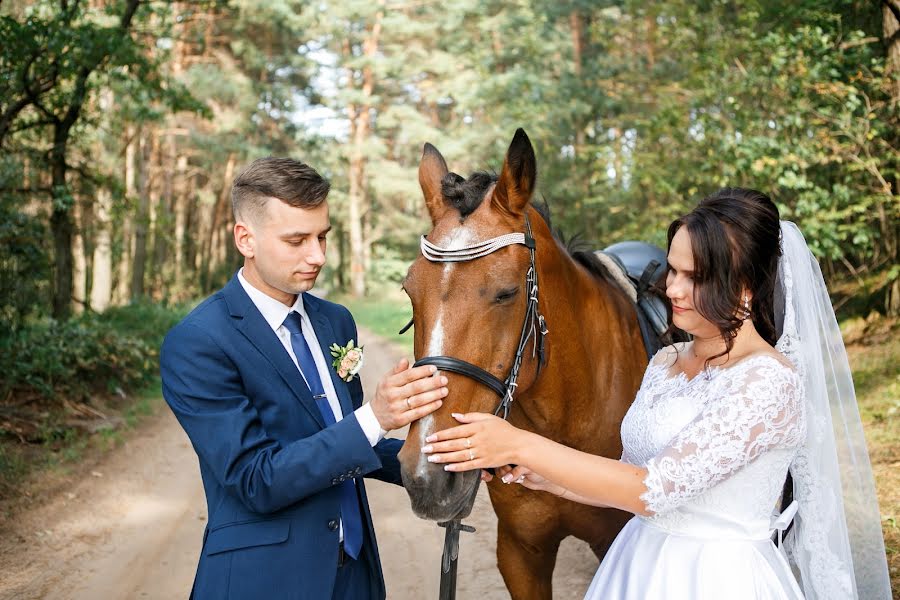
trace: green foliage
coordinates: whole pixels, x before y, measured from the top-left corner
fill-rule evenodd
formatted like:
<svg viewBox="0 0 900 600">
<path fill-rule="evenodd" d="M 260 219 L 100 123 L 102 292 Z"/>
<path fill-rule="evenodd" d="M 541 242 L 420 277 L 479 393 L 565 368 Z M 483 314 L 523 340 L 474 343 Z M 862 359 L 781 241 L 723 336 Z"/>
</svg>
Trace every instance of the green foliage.
<svg viewBox="0 0 900 600">
<path fill-rule="evenodd" d="M 49 260 L 47 246 L 47 228 L 41 219 L 21 213 L 8 206 L 7 202 L 0 201 L 0 319 L 10 328 L 15 329 L 31 314 L 47 310 L 49 293 Z"/>
<path fill-rule="evenodd" d="M 0 336 L 0 369 L 4 373 L 0 397 L 36 397 L 58 402 L 66 399 L 87 400 L 94 395 L 105 395 L 138 389 L 152 382 L 158 373 L 158 350 L 165 332 L 175 324 L 184 312 L 148 304 L 111 309 L 101 316 L 91 314 L 63 322 L 43 320 Z"/>
</svg>

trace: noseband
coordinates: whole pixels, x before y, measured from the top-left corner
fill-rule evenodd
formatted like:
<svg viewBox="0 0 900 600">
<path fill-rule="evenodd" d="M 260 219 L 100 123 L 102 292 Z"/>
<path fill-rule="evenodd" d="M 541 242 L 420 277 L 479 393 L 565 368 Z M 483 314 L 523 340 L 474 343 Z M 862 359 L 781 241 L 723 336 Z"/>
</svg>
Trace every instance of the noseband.
<svg viewBox="0 0 900 600">
<path fill-rule="evenodd" d="M 538 278 L 535 263 L 535 252 L 536 246 L 529 220 L 525 215 L 525 233 L 510 233 L 459 249 L 446 249 L 435 245 L 422 236 L 420 245 L 423 256 L 431 262 L 464 262 L 483 257 L 507 246 L 521 244 L 529 248 L 530 264 L 525 278 L 528 297 L 524 319 L 516 352 L 511 369 L 504 381 L 485 370 L 469 362 L 449 356 L 428 356 L 416 361 L 414 366 L 433 365 L 442 370 L 464 375 L 491 389 L 502 399 L 494 414 L 507 418 L 516 392 L 519 372 L 527 344 L 533 337 L 534 345 L 532 357 L 538 357 L 538 373 L 544 361 L 544 338 L 548 331 L 538 305 Z M 404 332 L 412 325 L 412 321 L 400 333 Z"/>
</svg>

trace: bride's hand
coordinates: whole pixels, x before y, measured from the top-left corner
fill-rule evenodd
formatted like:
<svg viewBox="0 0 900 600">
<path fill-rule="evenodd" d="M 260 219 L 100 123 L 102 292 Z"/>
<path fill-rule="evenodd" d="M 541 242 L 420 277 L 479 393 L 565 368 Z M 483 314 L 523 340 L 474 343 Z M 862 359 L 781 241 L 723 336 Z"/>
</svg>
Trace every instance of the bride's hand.
<svg viewBox="0 0 900 600">
<path fill-rule="evenodd" d="M 513 482 L 519 484 L 528 489 L 547 492 L 559 496 L 563 496 L 567 490 L 563 487 L 556 484 L 542 476 L 521 465 L 513 467 L 509 465 L 506 465 L 497 469 L 497 474 L 503 483 L 508 484 Z"/>
<path fill-rule="evenodd" d="M 434 433 L 426 438 L 427 445 L 422 448 L 422 452 L 428 455 L 429 462 L 438 463 L 445 463 L 444 470 L 457 472 L 496 467 L 517 462 L 518 453 L 527 442 L 526 438 L 532 434 L 516 428 L 504 420 L 493 415 L 481 413 L 453 414 L 462 425 Z"/>
</svg>

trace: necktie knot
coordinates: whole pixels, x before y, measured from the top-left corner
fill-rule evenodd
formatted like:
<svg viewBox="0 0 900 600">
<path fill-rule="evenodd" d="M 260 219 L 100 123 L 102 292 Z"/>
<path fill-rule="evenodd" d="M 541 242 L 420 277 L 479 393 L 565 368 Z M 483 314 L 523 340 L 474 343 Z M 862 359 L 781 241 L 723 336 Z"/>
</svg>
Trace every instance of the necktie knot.
<svg viewBox="0 0 900 600">
<path fill-rule="evenodd" d="M 298 334 L 302 333 L 302 317 L 297 311 L 291 311 L 283 322 L 283 326 L 292 334 Z"/>
</svg>

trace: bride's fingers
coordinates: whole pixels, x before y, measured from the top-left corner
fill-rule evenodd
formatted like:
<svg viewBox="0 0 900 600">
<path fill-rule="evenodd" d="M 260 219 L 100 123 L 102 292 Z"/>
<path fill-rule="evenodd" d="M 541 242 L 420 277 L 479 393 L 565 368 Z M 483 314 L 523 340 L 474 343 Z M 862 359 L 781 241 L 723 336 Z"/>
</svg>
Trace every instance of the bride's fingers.
<svg viewBox="0 0 900 600">
<path fill-rule="evenodd" d="M 502 481 L 505 483 L 515 482 L 520 484 L 525 482 L 526 476 L 531 473 L 531 470 L 526 467 L 519 465 L 512 468 L 502 476 Z"/>
<path fill-rule="evenodd" d="M 470 438 L 467 437 L 463 438 L 459 438 L 441 442 L 436 442 L 422 447 L 421 452 L 426 454 L 443 453 L 463 450 L 472 448 L 472 442 Z"/>
<path fill-rule="evenodd" d="M 496 470 L 496 475 L 502 479 L 509 473 L 512 471 L 513 467 L 510 465 L 503 465 Z M 504 483 L 506 482 L 504 479 Z"/>
<path fill-rule="evenodd" d="M 470 449 L 461 450 L 428 455 L 428 461 L 434 463 L 455 463 L 470 462 L 476 459 L 476 454 Z"/>
<path fill-rule="evenodd" d="M 476 432 L 476 425 L 460 425 L 431 434 L 426 439 L 426 443 L 431 443 L 469 437 Z"/>
<path fill-rule="evenodd" d="M 479 469 L 483 470 L 492 467 L 492 465 L 483 459 L 477 457 L 473 460 L 466 460 L 461 462 L 457 462 L 444 465 L 444 470 L 451 472 L 461 472 Z"/>
</svg>

